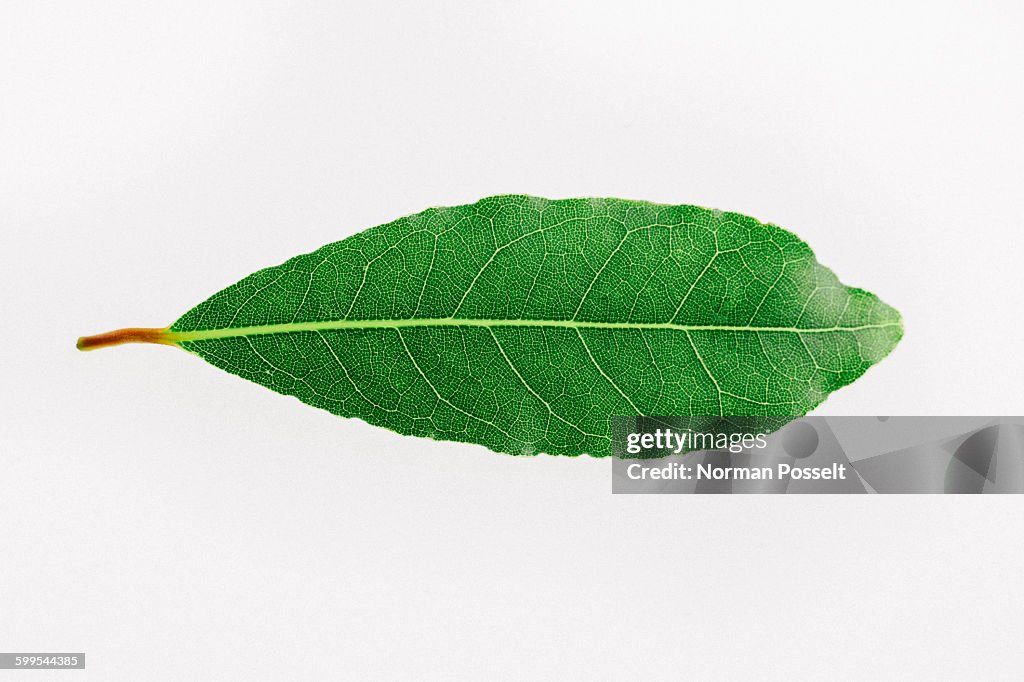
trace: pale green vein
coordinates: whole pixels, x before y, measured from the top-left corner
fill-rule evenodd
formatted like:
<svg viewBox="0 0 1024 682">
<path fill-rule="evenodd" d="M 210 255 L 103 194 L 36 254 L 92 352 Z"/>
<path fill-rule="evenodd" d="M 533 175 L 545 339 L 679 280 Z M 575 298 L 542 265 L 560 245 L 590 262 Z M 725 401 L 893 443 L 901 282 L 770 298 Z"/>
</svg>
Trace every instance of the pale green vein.
<svg viewBox="0 0 1024 682">
<path fill-rule="evenodd" d="M 523 376 L 513 363 L 498 340 L 492 329 L 488 326 L 488 331 L 501 355 L 509 367 L 515 374 L 524 387 L 539 401 L 544 405 L 550 415 L 584 435 L 601 438 L 608 438 L 600 434 L 588 433 L 577 425 L 555 412 L 551 404 L 538 394 Z"/>
<path fill-rule="evenodd" d="M 513 436 L 502 429 L 492 422 L 483 419 L 459 407 L 443 396 L 441 394 L 420 367 L 414 356 L 413 356 L 400 330 L 395 330 L 406 354 L 417 372 L 439 401 L 447 405 L 456 411 L 464 415 L 480 422 L 496 430 L 511 440 L 516 440 Z"/>
<path fill-rule="evenodd" d="M 167 340 L 173 342 L 202 341 L 238 337 L 305 332 L 316 332 L 341 330 L 394 329 L 422 327 L 488 328 L 493 327 L 539 327 L 572 329 L 643 330 L 665 330 L 689 332 L 738 332 L 791 333 L 798 334 L 848 332 L 901 327 L 901 323 L 868 324 L 848 327 L 839 326 L 816 328 L 810 328 L 734 325 L 684 325 L 667 323 L 613 322 L 563 320 L 472 319 L 468 318 L 410 318 L 386 320 L 331 320 L 274 324 L 232 328 L 223 328 L 182 332 L 165 332 Z"/>
<path fill-rule="evenodd" d="M 717 392 L 719 407 L 719 414 L 724 416 L 724 410 L 722 398 L 722 389 L 700 354 L 688 330 L 685 334 L 695 356 L 706 374 L 714 385 Z"/>
<path fill-rule="evenodd" d="M 643 416 L 643 411 L 638 408 L 629 396 L 620 389 L 620 388 L 598 363 L 586 342 L 579 328 L 576 328 L 576 333 L 585 351 L 591 362 L 601 375 L 614 389 L 631 407 L 639 415 Z"/>
</svg>

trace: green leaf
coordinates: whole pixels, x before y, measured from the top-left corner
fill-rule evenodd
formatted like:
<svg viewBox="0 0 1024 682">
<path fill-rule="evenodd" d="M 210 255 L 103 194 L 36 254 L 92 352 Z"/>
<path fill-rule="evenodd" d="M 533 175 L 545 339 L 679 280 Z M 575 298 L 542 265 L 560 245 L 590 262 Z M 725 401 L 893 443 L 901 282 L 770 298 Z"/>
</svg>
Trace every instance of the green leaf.
<svg viewBox="0 0 1024 682">
<path fill-rule="evenodd" d="M 510 454 L 609 455 L 612 415 L 803 415 L 889 353 L 903 335 L 899 313 L 869 292 L 842 285 L 831 271 L 817 263 L 809 247 L 790 232 L 742 215 L 701 208 L 612 199 L 548 200 L 525 196 L 496 196 L 465 206 L 432 209 L 382 225 L 253 274 L 207 299 L 164 330 L 125 330 L 79 340 L 83 350 L 128 341 L 176 344 L 222 369 L 341 416 L 354 417 L 404 434 L 475 443 Z"/>
</svg>

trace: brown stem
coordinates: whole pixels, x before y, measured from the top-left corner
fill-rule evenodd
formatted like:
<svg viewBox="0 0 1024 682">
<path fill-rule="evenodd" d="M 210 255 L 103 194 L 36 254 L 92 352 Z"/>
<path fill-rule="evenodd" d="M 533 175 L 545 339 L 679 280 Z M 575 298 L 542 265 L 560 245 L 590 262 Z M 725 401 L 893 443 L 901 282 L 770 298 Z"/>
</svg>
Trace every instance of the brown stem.
<svg viewBox="0 0 1024 682">
<path fill-rule="evenodd" d="M 172 345 L 176 344 L 167 328 L 126 328 L 90 336 L 80 337 L 77 342 L 77 349 L 86 351 L 128 343 L 148 343 Z"/>
</svg>

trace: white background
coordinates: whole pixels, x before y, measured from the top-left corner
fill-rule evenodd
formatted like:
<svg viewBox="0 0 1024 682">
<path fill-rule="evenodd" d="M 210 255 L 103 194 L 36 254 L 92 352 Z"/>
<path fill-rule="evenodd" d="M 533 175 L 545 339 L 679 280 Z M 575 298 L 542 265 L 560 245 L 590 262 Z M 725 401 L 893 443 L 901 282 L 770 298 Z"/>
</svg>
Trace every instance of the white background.
<svg viewBox="0 0 1024 682">
<path fill-rule="evenodd" d="M 1022 223 L 1024 212 L 1024 8 L 1017 2 L 805 3 L 207 3 L 3 3 L 0 7 L 0 344 L 0 651 L 86 651 L 89 669 L 59 679 L 505 678 L 1018 679 L 1024 666 L 1024 500 L 939 497 L 612 497 L 607 460 L 503 457 L 476 447 L 408 438 L 306 407 L 165 347 L 135 346 L 87 354 L 74 351 L 75 337 L 123 326 L 163 326 L 216 290 L 255 270 L 407 213 L 513 191 L 552 197 L 609 196 L 706 205 L 745 213 L 792 228 L 846 282 L 875 291 L 904 314 L 907 334 L 892 356 L 822 405 L 817 414 L 1021 414 L 1024 410 Z"/>
</svg>

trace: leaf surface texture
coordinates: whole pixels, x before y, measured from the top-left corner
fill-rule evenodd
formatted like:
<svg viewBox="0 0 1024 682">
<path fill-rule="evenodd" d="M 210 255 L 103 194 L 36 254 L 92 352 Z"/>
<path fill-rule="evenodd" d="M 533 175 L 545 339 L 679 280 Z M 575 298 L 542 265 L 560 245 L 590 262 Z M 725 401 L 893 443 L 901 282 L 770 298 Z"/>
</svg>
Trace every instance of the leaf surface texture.
<svg viewBox="0 0 1024 682">
<path fill-rule="evenodd" d="M 549 200 L 525 196 L 496 196 L 463 206 L 431 209 L 369 230 L 253 274 L 207 299 L 171 325 L 181 346 L 223 369 L 314 406 L 406 434 L 475 443 L 509 454 L 609 455 L 612 415 L 803 415 L 891 351 L 903 334 L 899 313 L 869 292 L 842 285 L 799 238 L 782 228 L 738 214 L 684 205 L 663 205 L 616 199 Z"/>
</svg>

